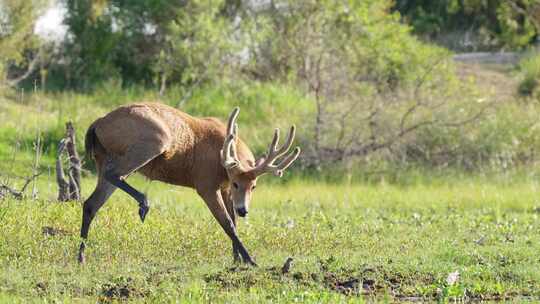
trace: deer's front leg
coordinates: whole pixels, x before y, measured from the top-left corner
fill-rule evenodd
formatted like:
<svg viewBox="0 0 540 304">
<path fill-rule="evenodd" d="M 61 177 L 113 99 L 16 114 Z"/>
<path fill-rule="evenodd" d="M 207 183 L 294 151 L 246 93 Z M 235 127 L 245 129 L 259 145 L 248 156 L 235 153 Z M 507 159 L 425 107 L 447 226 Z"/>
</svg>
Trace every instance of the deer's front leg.
<svg viewBox="0 0 540 304">
<path fill-rule="evenodd" d="M 219 189 L 214 191 L 198 191 L 199 195 L 201 196 L 216 219 L 221 226 L 232 241 L 233 245 L 233 248 L 236 247 L 239 253 L 242 258 L 243 262 L 251 265 L 256 266 L 256 264 L 251 257 L 238 237 L 237 234 L 235 225 L 228 213 Z"/>
<path fill-rule="evenodd" d="M 237 226 L 236 223 L 236 213 L 234 207 L 234 205 L 229 192 L 226 188 L 221 190 L 221 195 L 225 205 L 227 211 L 236 229 Z M 237 246 L 236 247 L 234 241 L 232 244 L 233 253 L 233 257 L 235 262 L 239 262 L 243 260 L 239 252 L 239 250 Z"/>
</svg>

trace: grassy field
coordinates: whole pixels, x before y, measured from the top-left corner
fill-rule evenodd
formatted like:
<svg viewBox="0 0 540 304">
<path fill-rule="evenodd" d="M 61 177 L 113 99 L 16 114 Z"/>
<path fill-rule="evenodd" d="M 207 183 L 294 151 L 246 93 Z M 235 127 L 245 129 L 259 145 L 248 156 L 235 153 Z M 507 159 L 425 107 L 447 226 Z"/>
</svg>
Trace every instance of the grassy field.
<svg viewBox="0 0 540 304">
<path fill-rule="evenodd" d="M 0 302 L 59 301 L 104 302 L 126 300 L 137 302 L 233 302 L 250 303 L 263 301 L 282 302 L 357 302 L 368 301 L 482 299 L 519 301 L 540 298 L 540 221 L 540 184 L 531 176 L 517 180 L 468 178 L 446 182 L 421 183 L 404 187 L 384 183 L 339 185 L 292 180 L 285 184 L 269 184 L 261 181 L 248 219 L 239 221 L 240 236 L 259 263 L 259 268 L 236 267 L 232 261 L 230 243 L 199 198 L 190 190 L 147 181 L 135 176 L 131 181 L 149 194 L 153 206 L 146 223 L 140 223 L 135 202 L 118 190 L 99 212 L 91 231 L 86 265 L 80 267 L 75 260 L 79 241 L 78 233 L 81 215 L 80 203 L 53 203 L 55 190 L 48 178 L 39 179 L 40 200 L 7 200 L 0 202 Z M 294 259 L 290 272 L 282 275 L 280 268 L 288 256 Z M 92 190 L 94 179 L 84 179 L 85 197 Z M 456 282 L 448 282 L 449 273 L 460 273 Z"/>
<path fill-rule="evenodd" d="M 130 301 L 143 303 L 180 302 L 269 302 L 292 303 L 402 301 L 505 300 L 509 301 L 540 300 L 540 220 L 540 168 L 534 162 L 515 170 L 513 162 L 506 162 L 507 152 L 489 171 L 446 168 L 428 171 L 388 167 L 380 173 L 361 167 L 357 176 L 342 179 L 335 172 L 305 173 L 294 168 L 281 180 L 265 176 L 258 185 L 248 219 L 238 222 L 241 239 L 259 264 L 258 268 L 247 268 L 233 264 L 230 242 L 203 203 L 192 190 L 147 181 L 137 175 L 129 180 L 138 188 L 149 195 L 152 207 L 145 223 L 140 224 L 136 202 L 118 190 L 97 215 L 92 227 L 86 253 L 88 262 L 82 267 L 76 262 L 81 214 L 81 202 L 56 203 L 56 186 L 53 168 L 57 143 L 64 133 L 64 122 L 74 121 L 80 143 L 86 128 L 92 121 L 118 105 L 132 101 L 155 99 L 155 94 L 106 87 L 92 95 L 61 93 L 23 95 L 19 92 L 0 99 L 0 181 L 19 189 L 25 177 L 36 171 L 42 172 L 23 200 L 11 198 L 0 201 L 0 302 L 103 302 Z M 263 85 L 240 90 L 233 96 L 220 96 L 220 90 L 206 92 L 180 107 L 191 114 L 225 117 L 237 100 L 241 100 L 240 133 L 257 153 L 263 150 L 271 139 L 272 126 L 285 127 L 295 122 L 303 133 L 310 130 L 302 127 L 311 110 L 309 103 L 292 92 Z M 471 140 L 471 146 L 483 151 L 508 142 L 497 138 L 508 137 L 527 148 L 536 146 L 538 132 L 528 122 L 536 122 L 540 106 L 507 104 L 503 116 L 492 115 L 487 123 L 479 127 L 490 135 Z M 91 164 L 83 173 L 83 197 L 87 197 L 93 189 L 95 181 Z M 283 274 L 280 269 L 288 257 L 294 258 L 290 273 Z M 163 101 L 176 106 L 180 95 L 173 92 Z M 479 141 L 489 143 L 478 148 Z M 37 159 L 36 145 L 41 153 Z"/>
</svg>

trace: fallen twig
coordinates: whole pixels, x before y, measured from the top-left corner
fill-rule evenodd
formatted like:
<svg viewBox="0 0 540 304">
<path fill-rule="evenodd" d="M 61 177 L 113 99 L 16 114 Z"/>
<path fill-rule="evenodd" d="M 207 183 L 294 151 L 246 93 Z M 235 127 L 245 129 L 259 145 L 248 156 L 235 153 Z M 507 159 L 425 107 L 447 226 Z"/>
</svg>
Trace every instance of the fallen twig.
<svg viewBox="0 0 540 304">
<path fill-rule="evenodd" d="M 17 190 L 6 184 L 0 184 L 0 199 L 6 198 L 9 195 L 17 199 L 21 199 L 24 197 L 24 193 L 29 184 L 38 177 L 41 173 L 42 172 L 40 172 L 28 177 L 27 177 L 23 185 L 20 190 Z"/>
</svg>

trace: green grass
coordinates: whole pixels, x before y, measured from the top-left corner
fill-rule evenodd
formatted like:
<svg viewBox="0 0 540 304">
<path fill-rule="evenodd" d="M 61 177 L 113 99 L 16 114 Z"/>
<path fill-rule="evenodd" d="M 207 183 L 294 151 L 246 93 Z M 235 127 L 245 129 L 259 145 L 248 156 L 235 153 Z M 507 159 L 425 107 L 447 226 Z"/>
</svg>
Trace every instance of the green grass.
<svg viewBox="0 0 540 304">
<path fill-rule="evenodd" d="M 522 78 L 518 88 L 519 93 L 524 96 L 529 96 L 538 97 L 538 83 L 540 79 L 540 55 L 536 52 L 533 51 L 522 59 L 519 63 L 518 68 Z"/>
<path fill-rule="evenodd" d="M 384 183 L 372 184 L 336 185 L 295 180 L 281 185 L 261 182 L 254 199 L 249 218 L 239 222 L 240 236 L 259 264 L 257 269 L 233 268 L 230 243 L 194 191 L 135 178 L 131 180 L 139 189 L 147 191 L 153 207 L 144 225 L 138 220 L 136 202 L 118 191 L 100 211 L 91 229 L 87 252 L 88 263 L 82 267 L 75 262 L 79 239 L 81 208 L 79 203 L 56 203 L 52 177 L 39 177 L 40 200 L 0 201 L 0 301 L 69 301 L 76 299 L 85 302 L 128 300 L 139 302 L 235 302 L 248 303 L 266 301 L 286 303 L 295 302 L 358 302 L 376 299 L 393 301 L 409 297 L 436 300 L 463 298 L 512 299 L 539 298 L 540 272 L 540 222 L 540 183 L 533 179 L 485 182 L 472 178 L 446 183 L 397 186 Z M 294 263 L 290 273 L 282 276 L 279 269 L 287 257 L 294 257 Z M 340 289 L 335 286 L 351 279 L 359 279 L 359 288 Z M 460 278 L 454 286 L 446 283 L 447 274 L 459 270 Z M 85 197 L 93 187 L 93 179 L 84 179 Z M 45 226 L 62 232 L 54 236 L 43 233 Z"/>
<path fill-rule="evenodd" d="M 119 190 L 100 211 L 91 229 L 87 252 L 88 263 L 82 267 L 76 263 L 81 215 L 80 202 L 56 203 L 56 186 L 53 168 L 57 143 L 63 135 L 65 122 L 71 120 L 75 124 L 81 154 L 83 133 L 91 122 L 119 105 L 138 100 L 156 100 L 156 93 L 138 88 L 122 90 L 110 84 L 92 94 L 62 93 L 8 94 L 0 99 L 0 180 L 18 188 L 33 169 L 37 138 L 42 145 L 38 168 L 42 173 L 25 194 L 36 192 L 37 199 L 0 199 L 0 302 L 111 302 L 128 300 L 135 302 L 281 302 L 360 302 L 367 301 L 483 299 L 520 301 L 526 299 L 540 299 L 540 261 L 538 254 L 540 247 L 540 173 L 535 156 L 539 136 L 535 129 L 540 106 L 509 103 L 494 111 L 464 138 L 458 134 L 428 133 L 435 146 L 462 146 L 459 151 L 466 159 L 487 158 L 493 163 L 485 170 L 450 165 L 424 168 L 416 164 L 386 163 L 376 157 L 354 165 L 350 175 L 340 176 L 341 168 L 327 167 L 320 171 L 299 170 L 298 163 L 281 180 L 269 176 L 262 179 L 256 192 L 248 219 L 239 222 L 240 236 L 261 267 L 254 269 L 234 266 L 229 241 L 194 191 L 133 177 L 130 181 L 140 190 L 148 193 L 152 207 L 145 224 L 140 223 L 135 202 Z M 298 144 L 309 137 L 313 104 L 286 86 L 255 84 L 247 86 L 227 84 L 227 89 L 215 88 L 195 91 L 192 99 L 182 105 L 182 109 L 195 115 L 226 117 L 232 106 L 241 105 L 240 134 L 258 155 L 270 141 L 273 126 L 285 127 L 291 123 L 299 125 Z M 83 197 L 87 197 L 93 189 L 96 177 L 87 169 L 83 174 Z M 184 92 L 173 87 L 161 101 L 176 106 Z M 291 272 L 284 275 L 279 270 L 287 257 L 295 258 Z M 451 285 L 446 282 L 449 273 L 460 272 L 458 283 Z"/>
</svg>

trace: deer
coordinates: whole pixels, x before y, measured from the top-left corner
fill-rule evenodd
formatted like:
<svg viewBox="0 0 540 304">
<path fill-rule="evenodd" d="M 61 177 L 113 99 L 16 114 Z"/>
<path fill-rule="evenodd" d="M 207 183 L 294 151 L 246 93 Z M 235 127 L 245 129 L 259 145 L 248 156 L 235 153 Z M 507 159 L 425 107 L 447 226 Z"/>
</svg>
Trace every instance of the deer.
<svg viewBox="0 0 540 304">
<path fill-rule="evenodd" d="M 254 259 L 250 255 L 237 234 L 237 215 L 244 218 L 248 213 L 250 202 L 259 176 L 270 173 L 281 178 L 282 174 L 298 157 L 301 151 L 299 147 L 290 152 L 295 135 L 295 125 L 291 126 L 284 144 L 278 148 L 280 129 L 275 129 L 273 138 L 265 155 L 256 160 L 250 149 L 238 136 L 238 126 L 236 122 L 240 110 L 237 106 L 231 112 L 226 125 L 215 117 L 195 117 L 162 103 L 150 102 L 143 102 L 122 106 L 95 120 L 88 128 L 85 138 L 85 148 L 87 155 L 96 163 L 97 181 L 95 189 L 83 204 L 81 230 L 80 235 L 82 240 L 79 249 L 78 260 L 80 264 L 85 264 L 85 250 L 90 226 L 96 214 L 117 188 L 125 192 L 138 203 L 140 219 L 143 223 L 150 209 L 150 205 L 146 195 L 138 191 L 126 182 L 126 178 L 136 172 L 140 173 L 149 179 L 194 189 L 206 204 L 212 214 L 231 241 L 234 261 L 256 266 Z"/>
</svg>

